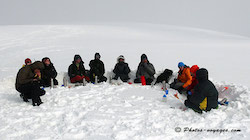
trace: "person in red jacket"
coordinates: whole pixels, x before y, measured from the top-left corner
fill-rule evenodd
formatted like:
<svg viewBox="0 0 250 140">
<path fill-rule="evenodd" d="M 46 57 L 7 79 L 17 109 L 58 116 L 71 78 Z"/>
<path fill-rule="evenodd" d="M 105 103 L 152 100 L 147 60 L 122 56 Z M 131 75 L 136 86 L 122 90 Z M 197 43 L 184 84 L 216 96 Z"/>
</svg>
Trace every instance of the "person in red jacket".
<svg viewBox="0 0 250 140">
<path fill-rule="evenodd" d="M 196 77 L 196 71 L 200 69 L 199 68 L 197 65 L 194 65 L 190 68 L 190 72 L 192 77 L 192 81 L 191 85 L 189 85 L 187 89 L 188 93 L 187 91 L 188 95 L 192 95 L 194 87 L 198 84 L 198 81 Z"/>
</svg>

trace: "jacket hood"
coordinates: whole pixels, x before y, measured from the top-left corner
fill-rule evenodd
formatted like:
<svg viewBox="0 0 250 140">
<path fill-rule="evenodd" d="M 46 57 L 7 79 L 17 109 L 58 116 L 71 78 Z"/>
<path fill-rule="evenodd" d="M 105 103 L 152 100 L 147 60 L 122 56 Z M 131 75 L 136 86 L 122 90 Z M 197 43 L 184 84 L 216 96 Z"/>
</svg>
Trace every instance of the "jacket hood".
<svg viewBox="0 0 250 140">
<path fill-rule="evenodd" d="M 190 69 L 190 73 L 191 71 L 194 75 L 195 74 L 196 77 L 196 73 L 198 69 L 199 71 L 199 67 L 197 65 L 193 65 Z"/>
<path fill-rule="evenodd" d="M 142 54 L 141 57 L 141 61 L 143 61 L 145 59 L 149 60 L 148 59 L 146 54 Z"/>
<path fill-rule="evenodd" d="M 208 71 L 204 68 L 200 68 L 202 69 L 197 70 L 196 75 L 196 77 L 199 82 L 202 81 L 208 80 Z"/>
<path fill-rule="evenodd" d="M 74 62 L 78 59 L 81 59 L 81 62 L 79 63 L 84 63 L 82 60 L 81 56 L 77 54 L 77 55 L 74 56 L 74 61 L 71 63 L 76 63 Z"/>
<path fill-rule="evenodd" d="M 30 68 L 34 71 L 36 69 L 40 69 L 41 70 L 45 68 L 44 64 L 40 61 L 38 61 L 34 62 L 34 63 L 30 65 Z"/>
</svg>

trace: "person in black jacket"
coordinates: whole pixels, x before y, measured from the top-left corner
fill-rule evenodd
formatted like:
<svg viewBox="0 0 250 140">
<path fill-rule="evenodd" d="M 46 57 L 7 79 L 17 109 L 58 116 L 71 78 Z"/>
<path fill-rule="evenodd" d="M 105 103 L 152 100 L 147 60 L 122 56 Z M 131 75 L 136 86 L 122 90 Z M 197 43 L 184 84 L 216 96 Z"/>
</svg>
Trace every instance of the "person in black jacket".
<svg viewBox="0 0 250 140">
<path fill-rule="evenodd" d="M 199 113 L 202 113 L 203 109 L 205 111 L 209 111 L 212 109 L 216 109 L 218 106 L 218 92 L 216 88 L 213 83 L 209 80 L 208 79 L 208 72 L 206 69 L 202 68 L 196 72 L 196 77 L 198 81 L 198 83 L 195 87 L 194 89 L 194 93 L 190 96 L 189 95 L 187 100 L 185 100 L 185 106 L 189 108 L 191 108 L 195 111 Z"/>
<path fill-rule="evenodd" d="M 41 86 L 47 87 L 51 86 L 51 79 L 53 79 L 53 81 L 54 85 L 58 85 L 58 81 L 56 80 L 57 72 L 55 68 L 48 57 L 44 57 L 42 60 L 43 63 L 45 67 L 41 72 L 42 76 L 41 81 Z"/>
<path fill-rule="evenodd" d="M 144 76 L 146 81 L 146 84 L 149 85 L 150 85 L 155 78 L 154 79 L 155 70 L 154 66 L 149 62 L 147 56 L 144 54 L 142 54 L 141 57 L 141 62 L 139 64 L 136 74 L 136 80 L 135 78 L 134 83 L 141 83 L 141 76 Z"/>
<path fill-rule="evenodd" d="M 96 53 L 95 55 L 95 59 L 90 61 L 89 65 L 90 67 L 90 78 L 91 82 L 95 82 L 95 76 L 97 76 L 98 81 L 96 82 L 103 82 L 105 81 L 106 83 L 107 79 L 104 75 L 105 71 L 104 64 L 100 59 L 100 57 L 101 57 L 99 53 Z"/>
<path fill-rule="evenodd" d="M 112 79 L 117 80 L 120 76 L 120 79 L 124 82 L 126 82 L 130 79 L 128 75 L 130 71 L 130 69 L 127 63 L 123 62 L 125 61 L 125 59 L 123 55 L 120 55 L 117 60 L 118 62 L 115 66 L 115 67 L 113 71 L 115 73 L 115 77 Z"/>
<path fill-rule="evenodd" d="M 68 70 L 68 74 L 70 78 L 71 83 L 83 82 L 83 78 L 87 79 L 85 80 L 88 81 L 89 81 L 89 79 L 86 75 L 85 68 L 83 64 L 85 63 L 83 62 L 81 57 L 79 56 L 81 55 L 75 55 L 74 57 L 74 61 L 72 63 L 69 67 Z"/>
</svg>

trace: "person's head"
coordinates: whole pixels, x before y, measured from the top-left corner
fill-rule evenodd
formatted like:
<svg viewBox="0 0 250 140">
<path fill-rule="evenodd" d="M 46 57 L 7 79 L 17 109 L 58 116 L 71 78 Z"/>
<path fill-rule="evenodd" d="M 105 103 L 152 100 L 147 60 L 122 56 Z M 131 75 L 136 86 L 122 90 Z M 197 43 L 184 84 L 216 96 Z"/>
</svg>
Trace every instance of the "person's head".
<svg viewBox="0 0 250 140">
<path fill-rule="evenodd" d="M 32 62 L 30 58 L 26 58 L 25 61 L 25 65 L 29 65 L 33 63 Z"/>
<path fill-rule="evenodd" d="M 141 62 L 143 62 L 147 63 L 148 62 L 148 58 L 147 58 L 146 54 L 142 54 L 141 57 Z"/>
<path fill-rule="evenodd" d="M 98 59 L 98 61 L 101 57 L 99 53 L 95 53 L 95 59 Z"/>
<path fill-rule="evenodd" d="M 197 70 L 196 75 L 196 77 L 199 83 L 200 82 L 206 80 L 208 80 L 208 71 L 204 68 L 200 68 L 202 69 Z"/>
<path fill-rule="evenodd" d="M 48 57 L 44 57 L 42 60 L 43 63 L 47 66 L 49 66 L 51 63 L 50 59 Z"/>
<path fill-rule="evenodd" d="M 77 54 L 77 55 L 74 56 L 74 61 L 77 65 L 78 64 L 82 61 L 81 56 Z"/>
<path fill-rule="evenodd" d="M 192 76 L 196 76 L 196 73 L 198 69 L 199 71 L 199 67 L 197 65 L 193 65 L 190 69 L 190 72 Z"/>
<path fill-rule="evenodd" d="M 181 70 L 183 70 L 185 66 L 186 65 L 182 62 L 179 62 L 178 64 L 178 68 Z"/>
<path fill-rule="evenodd" d="M 124 62 L 125 60 L 124 56 L 122 55 L 120 55 L 117 59 L 118 62 Z"/>
</svg>

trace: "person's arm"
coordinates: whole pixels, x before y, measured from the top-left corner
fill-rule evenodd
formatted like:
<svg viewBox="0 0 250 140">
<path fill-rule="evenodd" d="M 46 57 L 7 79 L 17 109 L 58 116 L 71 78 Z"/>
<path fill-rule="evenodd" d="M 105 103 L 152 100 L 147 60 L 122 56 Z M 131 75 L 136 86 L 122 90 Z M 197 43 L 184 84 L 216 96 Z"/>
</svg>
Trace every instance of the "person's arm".
<svg viewBox="0 0 250 140">
<path fill-rule="evenodd" d="M 76 76 L 73 69 L 73 64 L 71 64 L 68 69 L 68 74 L 70 78 L 72 78 Z"/>
<path fill-rule="evenodd" d="M 155 70 L 154 66 L 150 63 L 144 63 L 144 66 L 146 70 L 150 75 L 154 75 L 155 74 Z"/>
<path fill-rule="evenodd" d="M 127 74 L 131 71 L 127 63 L 125 65 L 125 71 L 124 69 L 125 74 Z"/>
<path fill-rule="evenodd" d="M 195 103 L 193 104 L 198 105 L 205 99 L 204 90 L 206 89 L 201 89 L 200 86 L 196 86 L 194 89 L 194 92 L 190 98 L 190 102 Z"/>
<path fill-rule="evenodd" d="M 113 71 L 116 75 L 118 72 L 118 63 L 117 63 L 114 68 Z"/>
<path fill-rule="evenodd" d="M 185 72 L 185 75 L 187 79 L 186 83 L 183 83 L 185 84 L 181 87 L 185 88 L 190 85 L 191 85 L 192 81 L 192 77 L 190 71 L 190 70 L 188 67 Z"/>
</svg>

